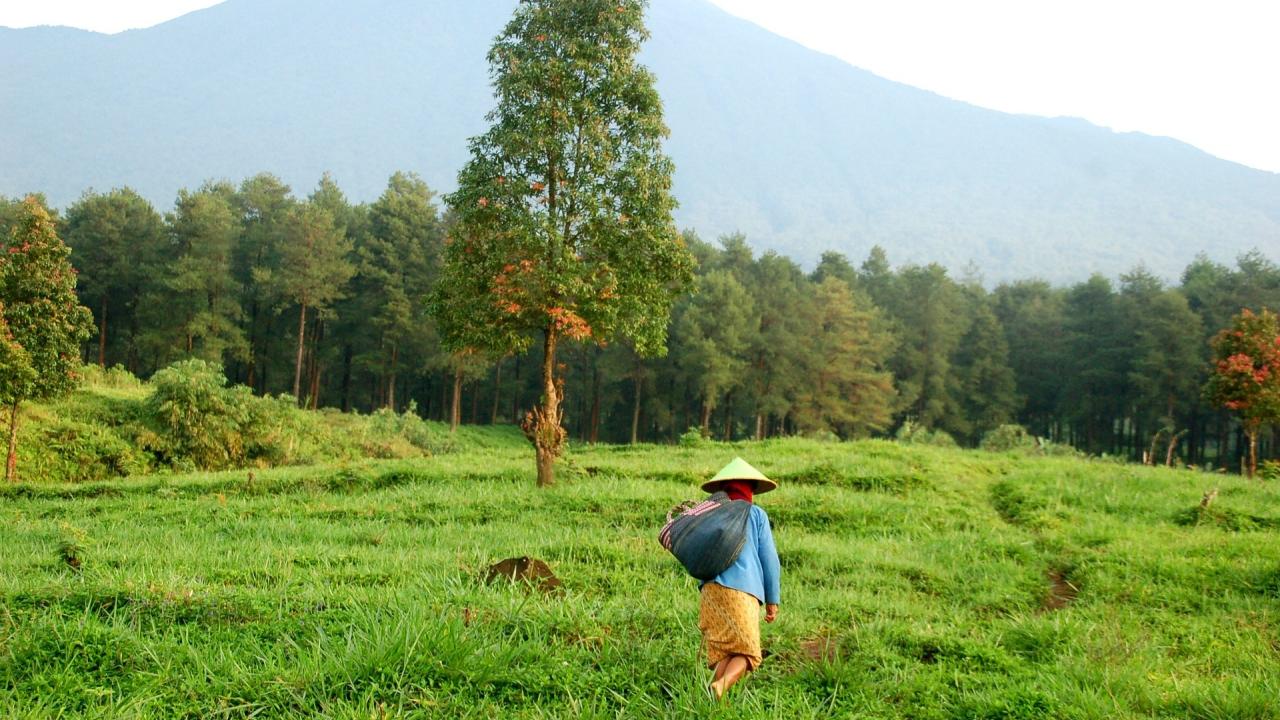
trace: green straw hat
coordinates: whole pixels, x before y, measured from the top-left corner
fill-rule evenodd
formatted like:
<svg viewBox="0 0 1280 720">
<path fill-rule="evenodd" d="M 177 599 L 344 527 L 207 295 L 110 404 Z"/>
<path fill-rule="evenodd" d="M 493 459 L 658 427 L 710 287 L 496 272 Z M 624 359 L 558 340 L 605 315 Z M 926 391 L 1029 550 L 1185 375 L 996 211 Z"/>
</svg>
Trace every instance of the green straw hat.
<svg viewBox="0 0 1280 720">
<path fill-rule="evenodd" d="M 722 469 L 711 479 L 702 484 L 701 489 L 706 492 L 713 492 L 723 483 L 734 480 L 755 481 L 755 494 L 762 494 L 777 489 L 777 483 L 766 476 L 741 458 L 737 457 Z"/>
</svg>

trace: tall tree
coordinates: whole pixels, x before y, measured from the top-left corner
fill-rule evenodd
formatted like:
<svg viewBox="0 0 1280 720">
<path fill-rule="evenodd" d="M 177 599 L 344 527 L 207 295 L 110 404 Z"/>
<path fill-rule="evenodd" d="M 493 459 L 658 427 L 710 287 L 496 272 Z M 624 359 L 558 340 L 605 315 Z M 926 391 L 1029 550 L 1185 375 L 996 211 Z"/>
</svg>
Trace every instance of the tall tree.
<svg viewBox="0 0 1280 720">
<path fill-rule="evenodd" d="M 942 427 L 960 413 L 958 380 L 952 367 L 952 357 L 967 329 L 964 298 L 960 288 L 940 265 L 910 266 L 902 269 L 894 280 L 887 309 L 896 321 L 901 340 L 891 364 L 896 376 L 904 405 L 904 415 L 928 427 Z"/>
<path fill-rule="evenodd" d="M 8 449 L 6 479 L 16 481 L 18 414 L 20 403 L 30 399 L 47 399 L 70 391 L 78 383 L 79 344 L 90 335 L 93 324 L 91 312 L 79 304 L 76 294 L 76 274 L 68 260 L 70 251 L 59 238 L 50 215 L 39 200 L 28 196 L 17 213 L 4 247 L 0 249 L 0 399 L 8 410 Z"/>
<path fill-rule="evenodd" d="M 241 320 L 247 349 L 244 355 L 245 365 L 242 377 L 247 384 L 265 393 L 282 384 L 270 382 L 274 339 L 286 335 L 286 329 L 277 325 L 289 298 L 280 295 L 278 285 L 257 281 L 257 275 L 273 272 L 282 266 L 281 248 L 292 209 L 296 203 L 289 186 L 272 174 L 260 173 L 243 181 L 231 200 L 239 216 L 241 227 L 232 258 L 232 274 L 240 285 L 238 306 L 244 310 Z"/>
<path fill-rule="evenodd" d="M 952 417 L 946 429 L 972 445 L 976 445 L 985 433 L 1011 420 L 1018 406 L 1016 391 L 1016 378 L 1009 362 L 1009 349 L 1003 329 L 991 306 L 991 300 L 981 286 L 974 284 L 966 287 L 965 291 L 969 298 L 969 329 L 961 340 L 953 359 L 958 384 L 961 412 Z"/>
<path fill-rule="evenodd" d="M 993 310 L 1005 334 L 1010 366 L 1014 372 L 1018 404 L 1017 419 L 1039 436 L 1058 439 L 1056 430 L 1062 416 L 1059 412 L 1065 373 L 1066 354 L 1065 343 L 1064 293 L 1051 287 L 1046 281 L 1032 280 L 1002 285 L 995 290 Z"/>
<path fill-rule="evenodd" d="M 336 364 L 341 367 L 336 376 L 336 388 L 341 399 L 339 405 L 345 412 L 353 407 L 353 386 L 356 381 L 357 357 L 370 343 L 373 335 L 366 314 L 369 306 L 362 294 L 371 290 L 359 276 L 360 258 L 359 250 L 368 234 L 368 205 L 352 205 L 331 175 L 325 172 L 308 202 L 329 212 L 354 245 L 351 260 L 358 270 L 350 284 L 348 294 L 334 304 L 333 317 L 327 320 L 323 329 L 331 330 L 332 340 L 320 349 L 311 384 L 317 386 L 311 402 L 317 406 L 320 389 L 320 364 Z"/>
<path fill-rule="evenodd" d="M 1246 308 L 1234 318 L 1230 327 L 1218 334 L 1213 341 L 1213 356 L 1214 366 L 1206 391 L 1212 401 L 1238 414 L 1249 442 L 1247 475 L 1252 478 L 1256 474 L 1258 436 L 1262 426 L 1280 421 L 1280 317 L 1265 309 L 1256 314 Z"/>
<path fill-rule="evenodd" d="M 521 4 L 488 55 L 497 102 L 488 132 L 470 141 L 471 158 L 459 174 L 459 189 L 447 199 L 457 218 L 434 308 L 448 349 L 472 348 L 496 355 L 529 347 L 534 333 L 542 336 L 542 399 L 523 424 L 535 447 L 540 486 L 554 483 L 554 464 L 565 444 L 556 354 L 562 339 L 607 342 L 618 336 L 631 337 L 642 354 L 664 353 L 667 321 L 674 295 L 691 277 L 691 260 L 673 226 L 672 164 L 661 148 L 667 132 L 653 75 L 636 61 L 647 32 L 643 22 L 646 0 L 529 0 Z"/>
<path fill-rule="evenodd" d="M 814 289 L 807 314 L 809 334 L 806 345 L 807 382 L 800 387 L 796 413 L 798 427 L 807 430 L 832 430 L 844 437 L 859 437 L 888 428 L 892 422 L 895 394 L 892 375 L 884 368 L 892 347 L 892 339 L 876 322 L 876 311 L 867 298 L 858 296 L 836 274 L 826 276 Z"/>
<path fill-rule="evenodd" d="M 726 393 L 743 383 L 751 337 L 758 325 L 752 297 L 743 285 L 728 270 L 714 270 L 699 278 L 697 291 L 691 300 L 681 304 L 673 323 L 674 349 L 675 360 L 683 369 L 701 403 L 699 424 L 704 436 L 709 434 L 710 415 Z"/>
<path fill-rule="evenodd" d="M 805 318 L 809 297 L 808 282 L 801 270 L 793 261 L 771 252 L 764 254 L 741 279 L 754 298 L 756 325 L 747 336 L 749 364 L 744 382 L 752 403 L 739 403 L 751 409 L 755 422 L 753 433 L 757 439 L 763 439 L 769 431 L 766 425 L 770 416 L 783 421 L 792 412 L 799 389 L 805 382 L 806 353 L 811 352 Z M 725 426 L 733 422 L 731 416 Z"/>
<path fill-rule="evenodd" d="M 249 348 L 239 324 L 242 314 L 237 295 L 237 286 L 231 272 L 233 255 L 240 232 L 239 222 L 232 203 L 235 191 L 228 185 L 208 183 L 196 192 L 180 191 L 170 222 L 175 257 L 165 284 L 170 293 L 162 312 L 178 321 L 179 353 L 221 364 L 230 358 L 245 359 Z"/>
<path fill-rule="evenodd" d="M 1188 427 L 1188 411 L 1195 402 L 1198 388 L 1203 384 L 1203 369 L 1205 362 L 1202 351 L 1204 340 L 1200 317 L 1192 311 L 1185 296 L 1176 291 L 1166 289 L 1162 281 L 1139 269 L 1122 277 L 1120 302 L 1124 325 L 1132 331 L 1129 386 L 1135 427 L 1149 435 L 1154 431 L 1177 434 Z"/>
<path fill-rule="evenodd" d="M 434 200 L 435 195 L 417 175 L 397 172 L 389 180 L 387 189 L 369 209 L 368 230 L 358 244 L 359 267 L 355 290 L 363 306 L 361 312 L 376 334 L 371 345 L 358 358 L 359 363 L 373 370 L 379 379 L 381 405 L 395 409 L 397 405 L 397 389 L 406 357 L 420 356 L 422 368 L 437 359 L 431 357 L 424 330 L 427 321 L 425 301 L 439 271 L 443 231 Z"/>
<path fill-rule="evenodd" d="M 1067 357 L 1063 412 L 1073 421 L 1078 431 L 1077 444 L 1092 453 L 1117 451 L 1116 419 L 1123 417 L 1131 357 L 1125 341 L 1128 331 L 1123 322 L 1112 283 L 1102 275 L 1095 275 L 1087 281 L 1076 285 L 1067 293 L 1065 309 Z"/>
<path fill-rule="evenodd" d="M 336 226 L 329 211 L 310 203 L 291 208 L 280 249 L 281 267 L 273 274 L 261 273 L 255 278 L 257 282 L 274 284 L 279 294 L 298 307 L 299 315 L 292 395 L 300 401 L 308 310 L 312 310 L 319 318 L 329 311 L 333 302 L 345 295 L 347 283 L 356 270 L 348 258 L 352 246 L 344 231 Z"/>
<path fill-rule="evenodd" d="M 164 221 L 148 201 L 129 188 L 120 188 L 105 194 L 87 193 L 67 210 L 66 242 L 72 248 L 72 259 L 79 272 L 79 289 L 81 300 L 97 310 L 98 336 L 97 361 L 102 368 L 107 365 L 109 321 L 113 317 L 129 330 L 130 336 L 125 358 L 132 369 L 136 367 L 135 341 L 138 330 L 136 315 L 142 297 L 153 280 L 155 265 L 166 241 Z"/>
</svg>

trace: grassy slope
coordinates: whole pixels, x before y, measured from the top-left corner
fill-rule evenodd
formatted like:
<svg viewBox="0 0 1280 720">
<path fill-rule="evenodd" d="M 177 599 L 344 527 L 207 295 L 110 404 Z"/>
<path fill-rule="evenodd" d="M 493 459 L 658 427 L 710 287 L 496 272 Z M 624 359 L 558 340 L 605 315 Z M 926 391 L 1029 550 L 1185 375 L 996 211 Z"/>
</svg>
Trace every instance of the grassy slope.
<svg viewBox="0 0 1280 720">
<path fill-rule="evenodd" d="M 735 446 L 578 449 L 564 466 L 562 485 L 542 492 L 532 487 L 532 457 L 518 440 L 489 435 L 485 448 L 436 458 L 266 471 L 151 478 L 98 484 L 25 486 L 0 490 L 0 717 L 397 717 L 812 717 L 929 718 L 1280 717 L 1280 545 L 1271 522 L 1280 492 L 1238 479 L 1063 459 L 1037 459 L 866 442 L 840 445 L 794 440 Z M 701 695 L 697 655 L 696 588 L 654 540 L 665 510 L 737 452 L 788 482 L 762 502 L 773 519 L 784 567 L 782 616 L 764 635 L 772 656 L 733 698 L 733 710 L 713 709 Z M 548 596 L 476 581 L 487 563 L 525 554 L 546 559 L 565 582 L 564 595 Z M 1222 495 L 1199 525 L 1184 525 L 1205 490 L 1217 484 Z M 1050 582 L 1051 571 L 1079 590 L 1061 611 L 1044 609 L 1075 591 Z M 78 555 L 81 571 L 65 564 L 64 552 Z"/>
<path fill-rule="evenodd" d="M 60 482 L 94 482 L 153 473 L 168 473 L 178 469 L 194 470 L 200 466 L 187 456 L 166 457 L 170 431 L 158 424 L 147 406 L 153 388 L 120 370 L 103 371 L 91 365 L 84 368 L 87 378 L 82 387 L 66 396 L 46 403 L 24 402 L 21 414 L 17 470 L 23 479 Z M 255 397 L 251 401 L 265 418 L 257 427 L 260 452 L 270 448 L 271 453 L 243 460 L 250 467 L 313 465 L 366 458 L 417 459 L 448 450 L 456 442 L 475 449 L 510 441 L 510 432 L 483 427 L 463 427 L 455 438 L 449 437 L 447 425 L 421 420 L 412 410 L 400 415 L 384 411 L 368 415 L 326 409 L 320 412 L 297 410 L 288 402 Z"/>
</svg>

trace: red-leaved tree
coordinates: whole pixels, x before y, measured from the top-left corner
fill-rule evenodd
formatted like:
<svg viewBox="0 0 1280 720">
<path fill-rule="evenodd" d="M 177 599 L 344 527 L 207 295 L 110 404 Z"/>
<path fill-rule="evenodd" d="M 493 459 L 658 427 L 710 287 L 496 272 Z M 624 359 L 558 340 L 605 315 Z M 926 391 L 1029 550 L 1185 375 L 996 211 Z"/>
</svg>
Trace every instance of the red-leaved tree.
<svg viewBox="0 0 1280 720">
<path fill-rule="evenodd" d="M 1258 436 L 1263 426 L 1280 420 L 1280 317 L 1264 308 L 1258 315 L 1246 309 L 1232 319 L 1232 326 L 1218 334 L 1212 341 L 1214 367 L 1206 390 L 1211 401 L 1238 413 L 1249 443 L 1248 474 L 1251 478 L 1256 474 Z"/>
</svg>

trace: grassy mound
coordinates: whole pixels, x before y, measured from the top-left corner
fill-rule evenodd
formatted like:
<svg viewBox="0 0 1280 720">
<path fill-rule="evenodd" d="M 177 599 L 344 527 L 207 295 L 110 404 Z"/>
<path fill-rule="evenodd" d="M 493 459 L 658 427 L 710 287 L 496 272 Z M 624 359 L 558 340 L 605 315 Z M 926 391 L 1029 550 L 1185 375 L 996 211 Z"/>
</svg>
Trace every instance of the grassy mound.
<svg viewBox="0 0 1280 720">
<path fill-rule="evenodd" d="M 1257 524 L 1235 527 L 1180 520 L 1210 485 L 1221 488 L 1215 511 L 1262 515 L 1280 499 L 1272 486 L 1187 472 L 875 442 L 840 444 L 792 440 L 733 446 L 576 448 L 562 465 L 560 486 L 537 491 L 528 449 L 504 441 L 434 457 L 257 471 L 4 488 L 0 499 L 0 717 L 347 717 L 1148 718 L 1270 718 L 1280 716 L 1280 530 Z M 761 498 L 773 521 L 784 570 L 782 617 L 764 630 L 769 659 L 719 710 L 704 699 L 698 654 L 696 585 L 655 542 L 663 514 L 736 453 L 784 482 L 779 491 Z M 548 595 L 517 584 L 482 582 L 489 564 L 520 555 L 545 560 L 564 585 Z"/>
<path fill-rule="evenodd" d="M 524 439 L 515 427 L 461 428 L 453 435 L 445 425 L 420 419 L 413 408 L 399 414 L 384 410 L 368 415 L 346 414 L 331 410 L 312 412 L 298 409 L 291 398 L 254 398 L 245 388 L 228 388 L 218 368 L 193 361 L 164 371 L 147 384 L 122 371 L 86 367 L 83 387 L 66 397 L 47 404 L 24 404 L 19 435 L 19 471 L 24 481 L 93 483 L 136 475 L 216 469 L 298 466 L 364 459 L 404 459 L 423 458 L 464 448 L 523 447 Z"/>
</svg>

